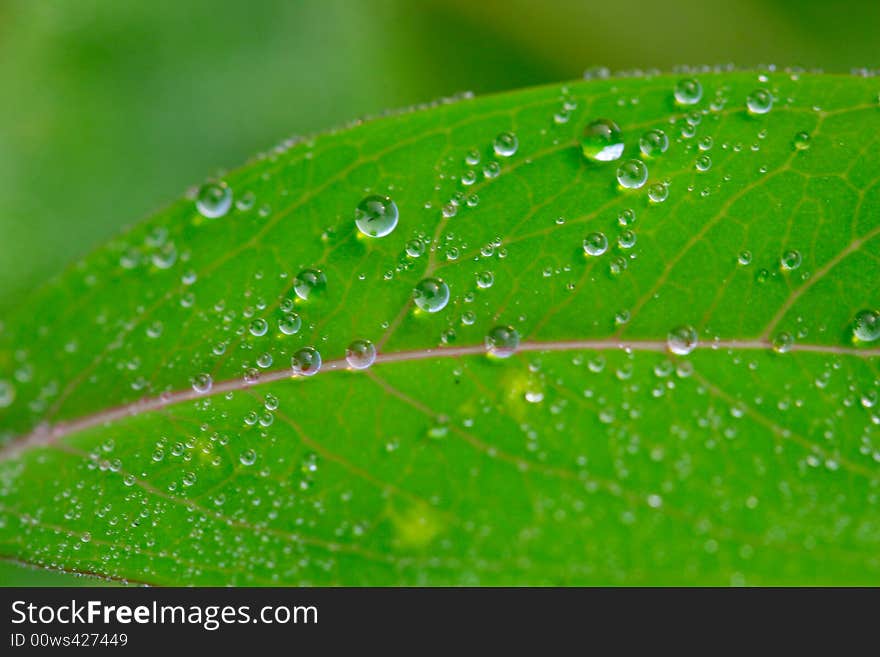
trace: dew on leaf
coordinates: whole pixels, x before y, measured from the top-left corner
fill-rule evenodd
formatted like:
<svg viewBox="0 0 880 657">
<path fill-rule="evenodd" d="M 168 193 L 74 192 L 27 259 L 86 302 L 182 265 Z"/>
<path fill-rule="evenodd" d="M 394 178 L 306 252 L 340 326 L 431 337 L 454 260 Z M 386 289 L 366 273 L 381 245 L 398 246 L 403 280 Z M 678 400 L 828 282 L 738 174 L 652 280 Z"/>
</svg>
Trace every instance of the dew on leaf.
<svg viewBox="0 0 880 657">
<path fill-rule="evenodd" d="M 667 338 L 667 345 L 670 352 L 679 355 L 686 355 L 692 352 L 698 346 L 698 336 L 696 331 L 692 326 L 684 325 L 676 328 L 669 332 Z"/>
<path fill-rule="evenodd" d="M 397 206 L 390 197 L 378 195 L 370 195 L 361 200 L 355 210 L 355 222 L 357 227 L 362 234 L 369 237 L 380 238 L 389 234 L 397 227 L 399 215 Z"/>
<path fill-rule="evenodd" d="M 514 155 L 518 148 L 518 140 L 515 134 L 511 132 L 501 132 L 495 139 L 493 145 L 494 152 L 501 157 L 510 157 Z"/>
<path fill-rule="evenodd" d="M 623 249 L 629 249 L 634 247 L 637 241 L 637 237 L 635 232 L 629 229 L 622 231 L 618 237 L 618 246 Z"/>
<path fill-rule="evenodd" d="M 587 159 L 594 161 L 605 162 L 620 159 L 624 149 L 624 143 L 622 133 L 619 127 L 614 121 L 607 119 L 598 119 L 586 125 L 581 140 L 582 152 Z"/>
<path fill-rule="evenodd" d="M 608 248 L 608 240 L 605 234 L 601 232 L 592 232 L 585 237 L 583 241 L 583 249 L 585 254 L 591 256 L 600 256 L 606 252 Z"/>
<path fill-rule="evenodd" d="M 240 463 L 245 466 L 251 466 L 256 462 L 257 458 L 257 453 L 254 449 L 250 448 L 245 450 L 240 453 L 239 459 Z"/>
<path fill-rule="evenodd" d="M 853 337 L 856 342 L 873 342 L 880 339 L 880 312 L 873 310 L 861 310 L 856 315 L 853 324 Z"/>
<path fill-rule="evenodd" d="M 494 283 L 494 274 L 490 271 L 484 271 L 476 273 L 476 283 L 479 288 L 484 289 L 490 288 Z"/>
<path fill-rule="evenodd" d="M 446 307 L 450 297 L 450 291 L 448 286 L 442 279 L 436 278 L 426 278 L 419 282 L 413 290 L 413 299 L 417 307 L 421 310 L 428 313 L 436 313 Z"/>
<path fill-rule="evenodd" d="M 653 129 L 644 133 L 640 139 L 639 144 L 641 153 L 647 157 L 656 157 L 666 152 L 669 146 L 669 140 L 665 132 L 660 129 Z"/>
<path fill-rule="evenodd" d="M 315 374 L 320 370 L 322 363 L 322 359 L 320 353 L 313 347 L 306 347 L 295 352 L 291 359 L 291 365 L 294 375 L 301 376 L 311 376 Z"/>
<path fill-rule="evenodd" d="M 661 182 L 651 184 L 648 188 L 648 196 L 651 202 L 656 203 L 661 203 L 667 200 L 668 196 L 668 186 Z"/>
<path fill-rule="evenodd" d="M 204 217 L 210 219 L 218 218 L 224 216 L 230 209 L 232 202 L 232 190 L 224 183 L 208 183 L 201 186 L 197 193 L 196 202 L 196 207 L 199 213 Z"/>
<path fill-rule="evenodd" d="M 648 178 L 648 168 L 640 159 L 632 159 L 625 162 L 618 167 L 616 174 L 617 181 L 621 187 L 628 189 L 637 189 L 643 186 Z"/>
<path fill-rule="evenodd" d="M 286 335 L 293 335 L 299 332 L 301 328 L 302 322 L 300 315 L 293 312 L 283 313 L 283 315 L 278 321 L 278 327 L 280 332 Z"/>
<path fill-rule="evenodd" d="M 737 257 L 737 261 L 739 265 L 745 266 L 749 265 L 752 261 L 752 254 L 749 250 L 744 250 L 739 253 Z"/>
<path fill-rule="evenodd" d="M 800 132 L 795 135 L 793 142 L 795 149 L 802 151 L 810 148 L 810 135 L 806 132 Z"/>
<path fill-rule="evenodd" d="M 193 377 L 192 382 L 192 389 L 198 394 L 207 394 L 211 389 L 213 384 L 213 380 L 210 374 L 205 373 L 201 373 Z"/>
<path fill-rule="evenodd" d="M 773 98 L 771 94 L 768 90 L 762 88 L 754 91 L 747 96 L 746 103 L 749 113 L 757 115 L 766 114 L 772 109 L 773 103 Z"/>
<path fill-rule="evenodd" d="M 795 250 L 788 250 L 780 257 L 780 265 L 783 270 L 789 271 L 797 269 L 802 264 L 802 257 L 799 251 Z"/>
<path fill-rule="evenodd" d="M 298 274 L 294 280 L 294 292 L 301 300 L 307 300 L 314 294 L 318 295 L 325 291 L 327 283 L 326 277 L 323 271 L 315 269 L 304 269 Z"/>
<path fill-rule="evenodd" d="M 376 356 L 376 349 L 374 345 L 370 340 L 360 339 L 350 343 L 346 350 L 345 358 L 349 367 L 356 370 L 362 370 L 368 368 L 375 362 Z"/>
<path fill-rule="evenodd" d="M 417 258 L 424 254 L 425 250 L 424 242 L 420 239 L 415 238 L 408 241 L 405 246 L 405 250 L 408 256 L 413 258 Z"/>
<path fill-rule="evenodd" d="M 489 355 L 499 358 L 507 358 L 514 353 L 519 344 L 519 334 L 512 326 L 506 325 L 493 327 L 487 334 L 485 340 L 486 349 Z"/>
<path fill-rule="evenodd" d="M 792 335 L 787 332 L 781 332 L 772 338 L 771 344 L 772 350 L 777 353 L 782 354 L 789 352 L 791 350 L 794 340 Z"/>
<path fill-rule="evenodd" d="M 703 172 L 708 171 L 712 165 L 712 161 L 710 156 L 705 154 L 700 156 L 696 159 L 695 166 L 698 171 Z"/>
<path fill-rule="evenodd" d="M 16 394 L 15 392 L 15 388 L 12 383 L 6 380 L 0 380 L 0 408 L 5 408 L 10 406 L 15 399 Z"/>
<path fill-rule="evenodd" d="M 701 100 L 703 92 L 702 87 L 699 81 L 693 78 L 678 80 L 674 88 L 674 97 L 677 103 L 681 105 L 692 105 L 697 103 Z"/>
<path fill-rule="evenodd" d="M 258 337 L 262 336 L 266 334 L 268 330 L 268 323 L 265 319 L 261 318 L 256 318 L 249 323 L 248 330 L 252 336 Z"/>
</svg>

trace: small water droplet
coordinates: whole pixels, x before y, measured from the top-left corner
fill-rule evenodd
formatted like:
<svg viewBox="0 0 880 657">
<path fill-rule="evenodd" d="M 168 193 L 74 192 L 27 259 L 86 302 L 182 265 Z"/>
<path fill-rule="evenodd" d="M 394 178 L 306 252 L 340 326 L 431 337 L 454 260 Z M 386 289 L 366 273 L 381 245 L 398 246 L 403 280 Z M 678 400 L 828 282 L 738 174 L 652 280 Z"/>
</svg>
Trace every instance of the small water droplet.
<svg viewBox="0 0 880 657">
<path fill-rule="evenodd" d="M 810 135 L 806 132 L 800 132 L 795 135 L 793 142 L 795 149 L 803 151 L 810 148 Z"/>
<path fill-rule="evenodd" d="M 654 203 L 661 203 L 668 199 L 668 186 L 663 183 L 659 182 L 651 184 L 648 188 L 648 196 L 650 201 Z"/>
<path fill-rule="evenodd" d="M 781 332 L 772 339 L 771 344 L 773 351 L 780 354 L 786 353 L 790 351 L 794 341 L 793 336 L 787 332 Z"/>
<path fill-rule="evenodd" d="M 256 450 L 252 449 L 245 449 L 240 455 L 239 460 L 242 465 L 246 466 L 250 466 L 255 463 L 257 458 L 257 454 Z"/>
<path fill-rule="evenodd" d="M 6 380 L 0 380 L 0 408 L 5 408 L 10 406 L 15 399 L 16 393 L 15 388 L 12 383 Z"/>
<path fill-rule="evenodd" d="M 712 161 L 710 156 L 706 154 L 700 156 L 696 159 L 695 166 L 698 171 L 703 172 L 708 171 L 712 165 Z"/>
<path fill-rule="evenodd" d="M 290 312 L 291 313 L 286 313 L 278 320 L 278 327 L 281 333 L 288 335 L 294 335 L 300 331 L 302 323 L 301 317 L 296 313 Z"/>
<path fill-rule="evenodd" d="M 795 250 L 788 250 L 780 257 L 780 265 L 783 270 L 789 271 L 797 269 L 802 264 L 802 257 L 799 251 Z"/>
<path fill-rule="evenodd" d="M 486 289 L 491 288 L 494 283 L 494 274 L 490 271 L 483 271 L 476 274 L 476 283 L 478 287 L 482 289 Z"/>
<path fill-rule="evenodd" d="M 256 318 L 250 322 L 248 329 L 251 334 L 256 337 L 262 336 L 266 334 L 268 330 L 268 323 L 265 319 L 261 318 Z"/>
</svg>

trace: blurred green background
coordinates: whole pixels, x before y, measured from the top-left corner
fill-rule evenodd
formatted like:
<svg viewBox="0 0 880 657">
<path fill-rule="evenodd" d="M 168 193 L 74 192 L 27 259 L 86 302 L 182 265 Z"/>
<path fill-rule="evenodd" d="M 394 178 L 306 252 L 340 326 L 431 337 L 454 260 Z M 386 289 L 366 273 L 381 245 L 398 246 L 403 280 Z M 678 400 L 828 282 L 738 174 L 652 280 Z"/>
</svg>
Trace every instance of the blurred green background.
<svg viewBox="0 0 880 657">
<path fill-rule="evenodd" d="M 669 0 L 659 3 L 558 0 L 248 0 L 151 0 L 0 0 L 0 310 L 1 314 L 48 277 L 113 234 L 178 196 L 189 186 L 293 134 L 309 134 L 355 118 L 467 90 L 483 93 L 580 77 L 587 67 L 668 69 L 678 64 L 796 65 L 839 71 L 878 64 L 877 29 L 880 24 L 880 4 L 876 0 L 850 4 L 789 0 Z"/>
<path fill-rule="evenodd" d="M 128 224 L 171 201 L 188 187 L 292 135 L 313 133 L 356 118 L 469 90 L 478 94 L 581 77 L 585 69 L 601 65 L 613 69 L 669 69 L 679 64 L 794 65 L 836 72 L 879 65 L 880 1 L 840 3 L 805 0 L 668 0 L 656 3 L 559 0 L 175 0 L 0 0 L 0 317 L 39 284 Z M 0 563 L 0 583 L 34 583 L 33 574 Z"/>
</svg>

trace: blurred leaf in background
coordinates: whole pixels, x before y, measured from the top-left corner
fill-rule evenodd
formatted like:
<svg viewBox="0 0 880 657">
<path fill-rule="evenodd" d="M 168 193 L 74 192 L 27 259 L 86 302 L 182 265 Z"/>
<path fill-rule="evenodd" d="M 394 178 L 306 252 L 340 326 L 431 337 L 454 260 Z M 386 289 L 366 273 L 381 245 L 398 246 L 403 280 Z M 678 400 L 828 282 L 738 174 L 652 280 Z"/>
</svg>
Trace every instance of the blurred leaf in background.
<svg viewBox="0 0 880 657">
<path fill-rule="evenodd" d="M 692 0 L 657 3 L 627 3 L 515 0 L 498 1 L 298 0 L 147 2 L 128 0 L 37 1 L 9 0 L 0 3 L 0 76 L 5 100 L 0 106 L 0 311 L 7 309 L 31 289 L 125 225 L 162 206 L 185 188 L 291 135 L 316 132 L 351 119 L 468 90 L 483 93 L 579 77 L 588 66 L 667 69 L 680 63 L 795 64 L 834 71 L 876 65 L 875 28 L 880 17 L 880 3 L 864 2 L 848 10 L 858 21 L 838 21 L 839 4 L 814 2 L 741 0 L 721 4 Z"/>
</svg>

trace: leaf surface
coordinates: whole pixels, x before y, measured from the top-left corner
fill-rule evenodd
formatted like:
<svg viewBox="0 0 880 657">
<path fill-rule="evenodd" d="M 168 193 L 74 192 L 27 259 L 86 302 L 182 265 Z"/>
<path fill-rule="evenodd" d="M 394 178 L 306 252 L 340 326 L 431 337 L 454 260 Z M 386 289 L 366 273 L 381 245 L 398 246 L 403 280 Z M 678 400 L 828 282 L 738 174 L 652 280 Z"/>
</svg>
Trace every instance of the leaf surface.
<svg viewBox="0 0 880 657">
<path fill-rule="evenodd" d="M 877 82 L 858 77 L 727 72 L 698 74 L 702 97 L 691 105 L 676 104 L 673 92 L 682 75 L 593 80 L 462 101 L 390 116 L 275 149 L 221 178 L 234 200 L 228 212 L 210 220 L 197 211 L 195 191 L 76 264 L 5 319 L 0 337 L 0 551 L 8 560 L 133 582 L 212 585 L 335 584 L 877 584 L 880 580 L 880 467 L 878 343 L 854 338 L 857 314 L 880 306 L 880 208 Z M 616 162 L 591 162 L 580 152 L 583 127 L 601 117 L 620 124 L 626 150 Z M 399 209 L 399 225 L 384 238 L 363 237 L 355 226 L 355 207 L 370 194 L 388 195 Z M 420 312 L 412 292 L 426 277 L 443 279 L 451 296 L 440 312 Z M 509 359 L 486 356 L 485 337 L 498 326 L 515 329 L 520 345 Z M 370 340 L 380 353 L 372 368 L 352 372 L 345 351 L 353 340 Z M 619 165 L 635 157 L 648 166 L 645 186 L 623 190 L 615 177 Z M 313 346 L 324 360 L 317 376 L 292 376 L 291 359 Z M 639 154 L 639 139 L 654 128 L 668 135 L 668 151 L 652 157 Z M 305 270 L 321 271 L 327 281 L 302 300 L 295 290 Z M 609 246 L 601 255 L 586 255 L 583 241 L 604 234 Z"/>
</svg>

